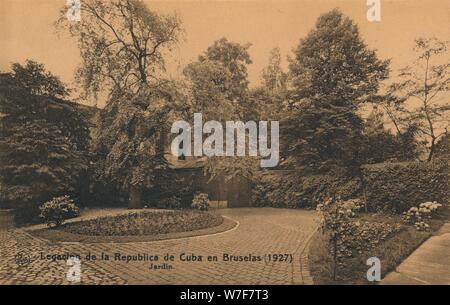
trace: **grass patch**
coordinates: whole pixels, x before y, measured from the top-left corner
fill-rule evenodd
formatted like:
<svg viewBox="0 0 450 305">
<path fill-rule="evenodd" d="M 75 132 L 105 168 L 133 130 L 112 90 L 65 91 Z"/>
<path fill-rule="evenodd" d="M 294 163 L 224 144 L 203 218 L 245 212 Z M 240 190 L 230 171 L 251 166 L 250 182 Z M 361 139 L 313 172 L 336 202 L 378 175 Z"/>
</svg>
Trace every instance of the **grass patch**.
<svg viewBox="0 0 450 305">
<path fill-rule="evenodd" d="M 30 233 L 42 238 L 48 239 L 54 242 L 64 241 L 67 242 L 130 242 L 149 241 L 194 236 L 199 235 L 217 233 L 233 228 L 236 222 L 224 218 L 220 215 L 212 212 L 205 212 L 193 210 L 181 210 L 179 211 L 166 211 L 162 212 L 148 211 L 143 211 L 121 215 L 101 217 L 94 219 L 70 223 L 61 226 L 56 229 L 44 229 L 33 231 Z"/>
<path fill-rule="evenodd" d="M 381 262 L 381 276 L 383 277 L 393 270 L 418 247 L 443 225 L 448 215 L 448 210 L 445 213 L 436 219 L 430 221 L 431 232 L 422 232 L 418 231 L 412 226 L 402 224 L 400 215 L 363 214 L 358 217 L 361 221 L 378 222 L 382 222 L 392 224 L 401 224 L 400 230 L 392 236 L 379 244 L 373 250 L 359 254 L 345 260 L 344 266 L 339 270 L 336 281 L 332 281 L 333 262 L 328 250 L 326 236 L 319 232 L 316 233 L 312 239 L 309 250 L 309 257 L 310 271 L 315 284 L 372 284 L 366 280 L 366 273 L 369 267 L 365 264 L 369 257 L 378 257 Z"/>
</svg>

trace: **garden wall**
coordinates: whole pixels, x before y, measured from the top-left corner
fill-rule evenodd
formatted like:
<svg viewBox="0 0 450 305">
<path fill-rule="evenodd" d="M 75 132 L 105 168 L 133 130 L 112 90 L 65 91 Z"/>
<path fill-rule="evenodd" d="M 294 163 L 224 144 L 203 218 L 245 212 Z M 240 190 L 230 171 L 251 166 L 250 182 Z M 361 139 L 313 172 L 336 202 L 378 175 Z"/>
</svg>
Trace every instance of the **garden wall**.
<svg viewBox="0 0 450 305">
<path fill-rule="evenodd" d="M 449 186 L 448 182 L 449 170 L 449 165 L 447 161 L 441 161 L 437 160 L 432 162 L 413 162 L 391 163 L 384 163 L 362 166 L 362 174 L 363 186 L 368 209 L 372 211 L 385 211 L 401 213 L 413 206 L 417 206 L 421 203 L 428 201 L 437 201 L 440 203 L 447 203 Z"/>
</svg>

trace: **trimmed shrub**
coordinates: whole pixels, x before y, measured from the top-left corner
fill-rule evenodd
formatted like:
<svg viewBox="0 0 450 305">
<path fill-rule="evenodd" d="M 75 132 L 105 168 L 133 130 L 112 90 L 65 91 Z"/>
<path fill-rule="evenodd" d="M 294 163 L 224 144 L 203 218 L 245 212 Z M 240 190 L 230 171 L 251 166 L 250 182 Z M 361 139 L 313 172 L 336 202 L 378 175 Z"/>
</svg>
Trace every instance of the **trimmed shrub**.
<svg viewBox="0 0 450 305">
<path fill-rule="evenodd" d="M 62 196 L 51 199 L 52 200 L 45 203 L 39 208 L 41 212 L 40 216 L 49 227 L 53 226 L 58 227 L 67 219 L 79 216 L 79 208 L 75 204 L 72 199 L 68 196 Z"/>
<path fill-rule="evenodd" d="M 206 211 L 209 209 L 210 205 L 210 201 L 208 195 L 209 194 L 201 193 L 197 193 L 194 197 L 191 207 L 194 209 L 196 209 L 202 211 Z"/>
<path fill-rule="evenodd" d="M 403 213 L 412 207 L 417 206 L 421 203 L 429 201 L 435 201 L 445 203 L 448 199 L 448 183 L 449 167 L 447 162 L 438 160 L 431 162 L 413 162 L 391 163 L 383 163 L 371 165 L 366 165 L 362 167 L 363 182 L 368 208 L 372 211 L 382 211 L 398 213 Z"/>
<path fill-rule="evenodd" d="M 294 172 L 290 173 L 269 172 L 262 173 L 255 177 L 252 198 L 253 206 L 266 206 L 284 208 L 312 208 L 323 201 L 327 198 L 333 196 L 338 196 L 344 200 L 358 198 L 361 192 L 361 184 L 359 178 L 341 177 L 333 177 L 329 175 L 318 175 L 301 177 Z"/>
</svg>

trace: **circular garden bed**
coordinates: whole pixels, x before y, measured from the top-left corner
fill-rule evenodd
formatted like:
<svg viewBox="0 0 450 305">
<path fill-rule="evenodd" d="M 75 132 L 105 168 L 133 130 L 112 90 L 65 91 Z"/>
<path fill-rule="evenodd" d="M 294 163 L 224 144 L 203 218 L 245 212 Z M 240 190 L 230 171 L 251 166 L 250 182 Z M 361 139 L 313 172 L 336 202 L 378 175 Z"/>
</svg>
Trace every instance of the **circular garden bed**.
<svg viewBox="0 0 450 305">
<path fill-rule="evenodd" d="M 56 242 L 133 242 L 159 240 L 218 233 L 228 230 L 234 227 L 236 223 L 229 219 L 224 219 L 221 215 L 211 212 L 192 210 L 180 210 L 178 211 L 142 211 L 120 215 L 100 217 L 99 218 L 69 223 L 63 225 L 55 229 L 44 229 L 33 231 L 34 235 Z"/>
</svg>

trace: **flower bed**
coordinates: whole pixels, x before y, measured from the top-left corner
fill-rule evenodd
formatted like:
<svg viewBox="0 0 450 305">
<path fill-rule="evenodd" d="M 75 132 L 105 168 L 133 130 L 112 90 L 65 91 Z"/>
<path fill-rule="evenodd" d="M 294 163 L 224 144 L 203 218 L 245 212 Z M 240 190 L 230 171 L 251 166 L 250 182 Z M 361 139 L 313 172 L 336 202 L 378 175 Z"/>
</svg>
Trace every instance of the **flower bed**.
<svg viewBox="0 0 450 305">
<path fill-rule="evenodd" d="M 333 280 L 334 263 L 329 247 L 329 236 L 320 232 L 316 233 L 311 241 L 309 251 L 309 260 L 311 273 L 315 284 L 370 284 L 367 279 L 366 275 L 368 268 L 366 262 L 369 257 L 376 257 L 380 259 L 381 263 L 381 276 L 383 277 L 396 268 L 402 261 L 435 232 L 439 229 L 448 217 L 448 210 L 445 213 L 433 219 L 429 219 L 429 230 L 425 231 L 419 231 L 415 226 L 407 224 L 403 221 L 403 217 L 399 215 L 372 213 L 365 213 L 357 215 L 354 219 L 354 224 L 359 224 L 354 234 L 354 238 L 350 236 L 347 241 L 351 244 L 342 250 L 351 249 L 351 252 L 345 251 L 341 251 L 343 255 L 339 261 L 337 276 Z"/>
<path fill-rule="evenodd" d="M 145 235 L 152 235 L 179 232 L 183 232 L 202 229 L 217 226 L 223 222 L 223 218 L 219 215 L 213 213 L 207 212 L 188 210 L 182 210 L 180 211 L 169 211 L 165 212 L 143 211 L 123 215 L 102 217 L 96 219 L 66 224 L 60 227 L 60 230 L 71 233 L 94 236 L 122 236 Z"/>
</svg>

